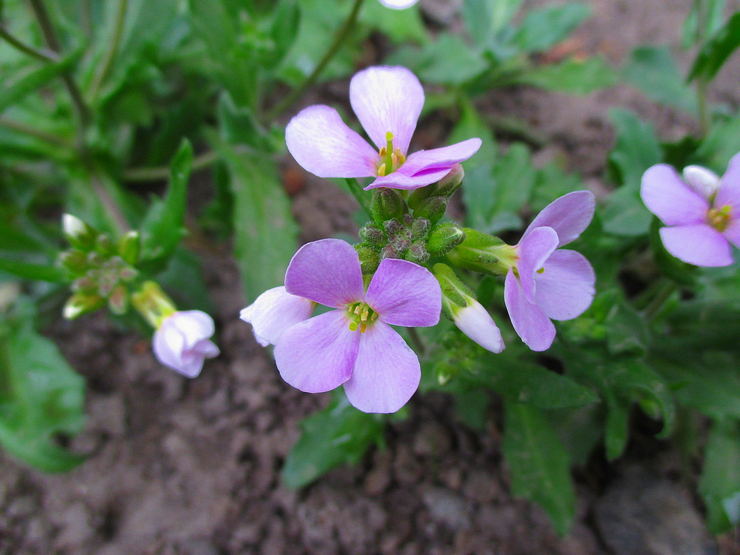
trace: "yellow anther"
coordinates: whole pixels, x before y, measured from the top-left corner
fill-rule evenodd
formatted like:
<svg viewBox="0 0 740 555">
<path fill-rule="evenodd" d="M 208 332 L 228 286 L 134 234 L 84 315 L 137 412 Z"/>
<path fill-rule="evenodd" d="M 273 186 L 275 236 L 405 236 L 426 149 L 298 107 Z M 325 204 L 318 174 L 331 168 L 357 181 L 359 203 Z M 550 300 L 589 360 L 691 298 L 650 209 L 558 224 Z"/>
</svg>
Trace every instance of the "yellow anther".
<svg viewBox="0 0 740 555">
<path fill-rule="evenodd" d="M 377 172 L 378 176 L 385 176 L 386 174 L 386 163 L 382 163 L 378 168 Z"/>
<path fill-rule="evenodd" d="M 542 274 L 545 272 L 545 268 L 543 267 L 538 270 L 537 269 L 537 273 Z"/>
<path fill-rule="evenodd" d="M 399 166 L 406 162 L 406 158 L 405 156 L 398 147 L 394 151 L 394 156 L 395 154 Z"/>
<path fill-rule="evenodd" d="M 708 211 L 707 218 L 708 224 L 720 232 L 724 232 L 730 224 L 732 207 L 730 205 L 726 205 L 720 208 L 713 208 Z"/>
<path fill-rule="evenodd" d="M 367 323 L 362 323 L 360 326 L 360 331 L 361 333 L 365 333 L 367 329 Z"/>
<path fill-rule="evenodd" d="M 350 322 L 349 327 L 350 331 L 357 331 L 357 330 L 359 326 L 357 323 L 357 322 L 352 321 L 354 322 Z"/>
</svg>

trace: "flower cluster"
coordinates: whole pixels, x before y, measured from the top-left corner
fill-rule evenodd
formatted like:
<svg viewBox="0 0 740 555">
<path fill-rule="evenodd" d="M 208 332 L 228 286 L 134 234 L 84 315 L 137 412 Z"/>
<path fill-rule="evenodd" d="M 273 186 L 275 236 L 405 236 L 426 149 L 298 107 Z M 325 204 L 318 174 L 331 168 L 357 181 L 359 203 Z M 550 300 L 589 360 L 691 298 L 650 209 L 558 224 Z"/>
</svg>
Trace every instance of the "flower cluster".
<svg viewBox="0 0 740 555">
<path fill-rule="evenodd" d="M 487 350 L 499 354 L 504 348 L 503 336 L 493 319 L 453 267 L 496 274 L 506 279 L 504 300 L 515 331 L 532 350 L 547 350 L 556 336 L 552 320 L 574 319 L 589 307 L 594 295 L 595 275 L 588 261 L 578 252 L 561 248 L 576 239 L 592 220 L 595 199 L 588 190 L 567 194 L 547 206 L 532 222 L 517 245 L 508 245 L 498 238 L 462 227 L 443 218 L 450 197 L 460 186 L 465 174 L 460 164 L 476 153 L 482 142 L 476 137 L 445 147 L 409 153 L 409 147 L 424 101 L 424 90 L 416 77 L 407 68 L 380 66 L 359 71 L 350 81 L 350 104 L 375 148 L 346 125 L 334 108 L 322 105 L 309 106 L 292 118 L 285 131 L 288 150 L 303 168 L 319 177 L 370 178 L 364 189 L 371 192 L 370 221 L 360 229 L 360 242 L 354 246 L 333 238 L 308 243 L 297 251 L 287 268 L 284 285 L 266 291 L 240 313 L 243 320 L 251 324 L 256 339 L 262 346 L 273 345 L 276 365 L 284 381 L 302 391 L 313 393 L 329 391 L 343 385 L 349 402 L 364 412 L 388 413 L 398 411 L 416 391 L 421 377 L 419 358 L 393 326 L 416 328 L 437 325 L 442 310 L 465 335 Z M 313 316 L 318 304 L 332 309 Z"/>
</svg>

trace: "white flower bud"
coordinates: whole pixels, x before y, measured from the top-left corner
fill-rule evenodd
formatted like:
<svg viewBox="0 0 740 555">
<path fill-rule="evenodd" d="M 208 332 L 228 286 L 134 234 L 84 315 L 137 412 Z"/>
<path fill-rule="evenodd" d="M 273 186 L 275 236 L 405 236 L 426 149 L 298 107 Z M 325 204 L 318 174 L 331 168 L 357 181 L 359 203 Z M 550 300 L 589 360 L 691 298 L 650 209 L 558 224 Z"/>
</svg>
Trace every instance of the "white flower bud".
<svg viewBox="0 0 740 555">
<path fill-rule="evenodd" d="M 191 311 L 178 311 L 165 318 L 154 334 L 153 343 L 153 350 L 156 357 L 161 363 L 186 376 L 192 378 L 197 377 L 200 373 L 205 359 L 219 356 L 219 349 L 210 339 L 214 332 L 214 323 L 211 317 L 202 311 L 193 310 Z"/>
<path fill-rule="evenodd" d="M 464 334 L 484 348 L 494 353 L 501 353 L 504 349 L 504 342 L 499 329 L 486 309 L 475 299 L 468 297 L 468 305 L 462 308 L 453 307 L 453 320 L 455 324 Z"/>
<path fill-rule="evenodd" d="M 399 10 L 406 9 L 416 4 L 419 0 L 379 0 L 382 5 L 389 8 Z"/>
<path fill-rule="evenodd" d="M 712 171 L 704 167 L 696 165 L 691 165 L 683 168 L 683 179 L 689 187 L 706 199 L 710 199 L 716 192 L 719 187 L 720 178 Z"/>
</svg>

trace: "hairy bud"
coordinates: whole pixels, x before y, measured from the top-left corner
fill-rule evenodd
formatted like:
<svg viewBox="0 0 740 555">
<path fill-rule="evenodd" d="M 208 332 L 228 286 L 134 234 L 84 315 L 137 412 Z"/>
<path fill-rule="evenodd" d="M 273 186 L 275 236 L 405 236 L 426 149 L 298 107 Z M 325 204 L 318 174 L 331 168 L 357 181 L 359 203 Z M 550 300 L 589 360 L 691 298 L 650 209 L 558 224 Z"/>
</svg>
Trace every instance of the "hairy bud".
<svg viewBox="0 0 740 555">
<path fill-rule="evenodd" d="M 380 260 L 380 254 L 376 249 L 364 243 L 360 243 L 354 247 L 358 254 L 361 266 L 362 274 L 372 274 L 378 267 Z"/>
<path fill-rule="evenodd" d="M 442 196 L 434 196 L 428 198 L 421 202 L 419 206 L 415 210 L 414 215 L 418 218 L 423 218 L 428 220 L 433 224 L 437 222 L 444 214 L 446 210 L 448 199 Z"/>
<path fill-rule="evenodd" d="M 374 190 L 371 201 L 371 213 L 375 222 L 379 224 L 387 220 L 394 219 L 400 219 L 406 211 L 405 201 L 399 192 L 393 189 L 382 188 Z"/>
<path fill-rule="evenodd" d="M 438 256 L 442 256 L 463 242 L 465 238 L 465 233 L 461 227 L 454 223 L 448 222 L 438 224 L 432 231 L 427 242 L 427 247 L 430 253 Z"/>
<path fill-rule="evenodd" d="M 406 260 L 420 264 L 425 264 L 430 259 L 430 255 L 423 241 L 417 241 L 411 245 L 406 253 L 405 258 Z"/>
<path fill-rule="evenodd" d="M 386 243 L 385 234 L 381 229 L 376 226 L 371 224 L 368 224 L 359 229 L 359 235 L 362 240 L 370 246 L 380 248 Z"/>
</svg>

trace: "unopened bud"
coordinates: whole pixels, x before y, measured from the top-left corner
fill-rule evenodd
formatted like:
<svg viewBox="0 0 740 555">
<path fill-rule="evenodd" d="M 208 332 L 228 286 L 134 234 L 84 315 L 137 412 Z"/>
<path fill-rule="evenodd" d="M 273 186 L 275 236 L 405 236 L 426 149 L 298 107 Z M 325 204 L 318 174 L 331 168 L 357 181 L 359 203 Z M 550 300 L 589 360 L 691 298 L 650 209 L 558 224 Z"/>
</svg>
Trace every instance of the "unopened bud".
<svg viewBox="0 0 740 555">
<path fill-rule="evenodd" d="M 381 259 L 389 259 L 387 258 L 393 259 L 400 258 L 399 253 L 390 245 L 388 245 L 382 249 L 380 255 Z"/>
<path fill-rule="evenodd" d="M 421 187 L 414 190 L 411 194 L 408 199 L 408 205 L 412 210 L 416 210 L 420 205 L 423 201 L 430 197 L 435 195 L 434 190 L 432 184 L 427 186 Z"/>
<path fill-rule="evenodd" d="M 411 225 L 411 235 L 412 239 L 422 239 L 426 237 L 431 227 L 430 221 L 424 218 L 418 218 L 413 221 Z"/>
<path fill-rule="evenodd" d="M 78 275 L 83 273 L 87 267 L 87 259 L 85 253 L 79 250 L 71 249 L 61 253 L 59 257 L 59 263 L 73 274 Z"/>
<path fill-rule="evenodd" d="M 371 201 L 371 213 L 375 222 L 379 224 L 390 219 L 400 219 L 406 211 L 405 201 L 399 192 L 393 189 L 383 188 L 374 190 Z"/>
<path fill-rule="evenodd" d="M 410 246 L 404 258 L 409 261 L 419 264 L 425 264 L 430 259 L 430 255 L 423 241 L 417 241 Z"/>
<path fill-rule="evenodd" d="M 140 249 L 140 236 L 138 231 L 132 230 L 122 236 L 118 244 L 118 253 L 125 262 L 132 265 L 136 264 L 138 260 Z"/>
<path fill-rule="evenodd" d="M 128 307 L 128 293 L 126 287 L 122 285 L 119 285 L 113 289 L 108 299 L 108 307 L 114 314 L 121 315 L 125 313 Z"/>
<path fill-rule="evenodd" d="M 94 229 L 80 219 L 70 214 L 65 213 L 62 218 L 62 224 L 63 232 L 66 238 L 71 245 L 84 251 L 88 251 L 94 247 L 96 238 L 98 234 Z"/>
<path fill-rule="evenodd" d="M 434 194 L 449 197 L 455 193 L 460 187 L 464 178 L 465 173 L 462 166 L 458 163 L 453 166 L 449 173 L 436 184 L 431 186 L 434 187 Z"/>
<path fill-rule="evenodd" d="M 110 238 L 107 234 L 99 234 L 96 240 L 95 246 L 95 250 L 103 256 L 108 257 L 115 253 L 115 249 L 113 243 Z"/>
<path fill-rule="evenodd" d="M 72 282 L 71 287 L 72 291 L 85 291 L 89 292 L 93 291 L 97 289 L 97 281 L 90 275 L 85 275 L 77 279 Z"/>
<path fill-rule="evenodd" d="M 405 231 L 405 228 L 396 220 L 386 220 L 382 224 L 386 234 L 389 238 L 395 237 L 397 235 Z"/>
<path fill-rule="evenodd" d="M 464 228 L 465 237 L 462 243 L 450 250 L 446 255 L 447 259 L 456 266 L 467 269 L 501 275 L 506 275 L 509 270 L 516 265 L 518 258 L 518 252 L 516 247 L 507 244 L 499 238 L 468 228 Z"/>
<path fill-rule="evenodd" d="M 428 220 L 433 224 L 437 222 L 445 213 L 447 206 L 448 198 L 441 196 L 434 196 L 428 198 L 421 202 L 414 212 L 414 215 L 418 218 L 423 218 Z"/>
<path fill-rule="evenodd" d="M 63 317 L 67 319 L 74 319 L 80 316 L 94 311 L 101 307 L 104 303 L 103 298 L 97 295 L 79 292 L 72 295 L 68 300 L 63 309 Z"/>
<path fill-rule="evenodd" d="M 454 223 L 448 222 L 443 222 L 434 227 L 430 235 L 427 243 L 427 247 L 430 253 L 438 256 L 442 256 L 463 242 L 465 238 L 465 233 L 461 227 Z"/>
<path fill-rule="evenodd" d="M 380 260 L 380 254 L 376 249 L 366 244 L 354 245 L 359 257 L 361 268 L 363 274 L 372 274 L 378 267 Z"/>
<path fill-rule="evenodd" d="M 719 187 L 720 180 L 719 176 L 707 168 L 696 165 L 691 165 L 684 168 L 682 174 L 685 182 L 695 191 L 708 200 L 716 193 Z"/>
</svg>

